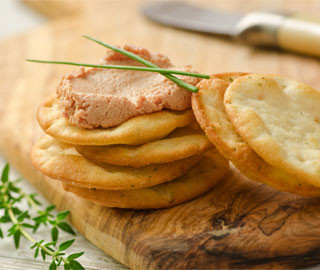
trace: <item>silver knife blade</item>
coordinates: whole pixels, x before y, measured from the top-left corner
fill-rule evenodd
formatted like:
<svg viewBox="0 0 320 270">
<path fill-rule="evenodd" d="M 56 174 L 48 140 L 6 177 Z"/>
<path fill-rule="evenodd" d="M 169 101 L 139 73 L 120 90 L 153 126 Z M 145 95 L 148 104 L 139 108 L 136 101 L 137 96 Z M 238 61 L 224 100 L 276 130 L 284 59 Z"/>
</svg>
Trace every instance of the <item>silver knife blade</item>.
<svg viewBox="0 0 320 270">
<path fill-rule="evenodd" d="M 236 24 L 240 21 L 243 15 L 232 13 L 228 13 L 196 7 L 187 3 L 176 1 L 163 1 L 150 4 L 144 7 L 143 10 L 144 15 L 150 19 L 162 24 L 178 28 L 206 33 L 233 36 Z"/>
</svg>

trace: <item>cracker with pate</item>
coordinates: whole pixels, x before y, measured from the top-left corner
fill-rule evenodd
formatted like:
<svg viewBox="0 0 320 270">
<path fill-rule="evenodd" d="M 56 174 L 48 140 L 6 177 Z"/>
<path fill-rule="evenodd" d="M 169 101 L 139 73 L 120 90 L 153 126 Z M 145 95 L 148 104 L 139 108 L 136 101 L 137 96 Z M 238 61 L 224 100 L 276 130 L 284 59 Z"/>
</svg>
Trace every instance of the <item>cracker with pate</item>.
<svg viewBox="0 0 320 270">
<path fill-rule="evenodd" d="M 166 109 L 178 111 L 182 111 L 190 108 L 191 102 L 191 92 L 187 91 L 159 73 L 128 70 L 121 70 L 94 68 L 81 68 L 64 76 L 57 89 L 57 97 L 59 100 L 60 108 L 70 123 L 80 127 L 89 129 L 101 127 L 107 128 L 118 125 L 136 116 L 160 111 Z M 151 52 L 145 48 L 126 45 L 122 48 L 160 67 L 192 72 L 191 66 L 187 66 L 179 68 L 175 67 L 167 57 L 161 54 Z M 122 54 L 110 50 L 101 61 L 103 65 L 117 65 L 140 66 L 141 64 L 134 60 Z M 196 85 L 201 79 L 195 77 L 176 75 L 184 81 L 192 85 Z"/>
<path fill-rule="evenodd" d="M 204 80 L 198 85 L 199 89 L 198 93 L 192 95 L 192 105 L 196 118 L 210 140 L 223 155 L 228 159 L 245 175 L 254 180 L 268 185 L 279 190 L 305 196 L 315 197 L 320 195 L 320 189 L 305 183 L 292 175 L 282 170 L 270 165 L 266 162 L 254 151 L 250 147 L 239 135 L 230 121 L 225 111 L 224 102 L 224 94 L 229 85 L 237 82 L 243 74 L 239 73 L 223 74 L 214 75 L 208 80 Z"/>
<path fill-rule="evenodd" d="M 45 133 L 61 141 L 72 144 L 79 145 L 105 145 L 118 144 L 137 145 L 160 139 L 166 136 L 176 128 L 186 126 L 195 122 L 194 116 L 192 110 L 190 109 L 183 111 L 175 111 L 163 110 L 159 112 L 137 116 L 115 127 L 109 128 L 105 128 L 87 129 L 78 127 L 70 124 L 66 118 L 62 114 L 59 108 L 57 99 L 51 98 L 40 105 L 37 115 L 38 122 Z"/>
</svg>

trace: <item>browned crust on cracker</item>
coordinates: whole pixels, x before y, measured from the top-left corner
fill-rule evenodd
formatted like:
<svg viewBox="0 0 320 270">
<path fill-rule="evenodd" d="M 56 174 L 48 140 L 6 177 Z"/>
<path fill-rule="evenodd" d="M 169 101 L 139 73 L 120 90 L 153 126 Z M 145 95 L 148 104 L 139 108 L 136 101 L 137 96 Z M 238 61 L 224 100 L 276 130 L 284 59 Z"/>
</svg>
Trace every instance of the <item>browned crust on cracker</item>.
<svg viewBox="0 0 320 270">
<path fill-rule="evenodd" d="M 312 123 L 318 127 L 318 123 L 313 118 L 312 113 L 315 107 L 319 106 L 320 98 L 319 92 L 311 87 L 302 83 L 274 74 L 254 74 L 242 78 L 233 84 L 233 87 L 228 88 L 224 97 L 224 101 L 226 112 L 235 129 L 251 148 L 267 162 L 272 166 L 289 173 L 307 184 L 315 186 L 320 189 L 320 167 L 319 134 L 319 130 L 315 131 L 312 125 L 291 133 L 295 127 L 307 123 Z M 257 111 L 250 106 L 247 106 L 247 98 L 244 105 L 237 106 L 233 101 L 239 92 L 243 94 L 247 92 L 252 94 L 251 90 L 243 87 L 250 81 L 249 88 L 261 91 L 259 95 L 263 95 L 266 91 L 270 94 L 274 94 L 271 103 L 274 110 L 278 109 L 278 113 L 277 117 L 268 117 L 262 118 Z M 301 104 L 298 100 L 288 102 L 288 108 L 285 102 L 292 97 L 290 94 L 283 94 L 292 89 L 297 89 L 304 98 L 300 98 Z M 309 113 L 309 118 L 299 121 L 299 113 L 303 114 L 304 109 L 313 108 Z M 274 132 L 269 128 L 268 123 L 272 123 L 274 119 L 280 119 L 281 122 L 273 125 L 276 129 L 281 130 L 280 133 Z M 263 106 L 263 96 L 258 99 L 253 92 L 253 94 L 252 98 L 259 102 L 259 108 Z M 318 153 L 305 157 L 301 157 L 307 149 Z M 315 146 L 312 141 L 304 140 L 308 135 L 312 135 L 316 141 Z M 296 107 L 290 107 L 290 103 L 296 105 L 301 105 L 299 112 L 295 111 Z M 294 117 L 286 115 L 287 111 L 296 113 Z M 290 145 L 286 145 L 280 141 L 286 138 Z M 289 128 L 283 128 L 287 123 L 290 123 Z M 314 117 L 318 118 L 319 113 Z M 291 136 L 286 137 L 287 133 Z M 293 98 L 297 93 L 295 91 Z M 264 105 L 268 105 L 267 101 Z M 300 159 L 296 157 L 300 155 Z M 245 91 L 241 92 L 243 88 Z"/>
<path fill-rule="evenodd" d="M 213 146 L 201 129 L 197 130 L 189 127 L 182 127 L 184 128 L 179 128 L 174 131 L 165 138 L 137 146 L 122 145 L 100 146 L 75 146 L 76 150 L 82 155 L 90 160 L 98 162 L 123 166 L 142 167 L 151 164 L 160 164 L 167 163 L 197 155 L 203 154 L 207 150 Z"/>
<path fill-rule="evenodd" d="M 130 190 L 121 190 L 115 191 L 83 188 L 66 184 L 63 184 L 64 190 L 72 192 L 78 196 L 86 199 L 92 201 L 97 204 L 109 207 L 144 209 L 167 208 L 187 201 L 199 196 L 214 187 L 227 172 L 229 167 L 228 161 L 221 156 L 217 150 L 212 150 L 214 151 L 207 152 L 201 162 L 197 163 L 187 174 L 173 181 L 159 185 L 142 189 Z"/>
<path fill-rule="evenodd" d="M 202 159 L 201 155 L 194 156 L 170 163 L 153 165 L 149 165 L 141 168 L 125 167 L 106 164 L 95 164 L 77 153 L 73 146 L 58 141 L 48 136 L 45 136 L 36 142 L 31 153 L 32 164 L 39 169 L 44 174 L 52 178 L 71 184 L 83 187 L 115 190 L 132 189 L 137 189 L 145 187 L 157 185 L 166 182 L 170 181 L 184 174 L 194 165 Z"/>
<path fill-rule="evenodd" d="M 226 130 L 226 126 L 221 126 L 221 120 L 217 119 L 212 119 L 208 114 L 208 109 L 215 109 L 216 104 L 210 103 L 211 108 L 207 108 L 208 104 L 210 96 L 204 98 L 203 96 L 209 91 L 213 94 L 220 94 L 221 101 L 223 104 L 223 96 L 229 84 L 225 78 L 228 76 L 220 75 L 216 76 L 212 74 L 211 79 L 202 81 L 198 84 L 199 92 L 192 95 L 192 107 L 197 120 L 200 125 L 205 132 L 207 136 L 225 158 L 229 159 L 243 174 L 254 180 L 268 185 L 279 190 L 288 192 L 303 196 L 316 197 L 320 195 L 320 189 L 301 181 L 281 170 L 274 168 L 258 156 L 242 139 L 238 134 L 229 120 L 226 114 L 223 106 L 219 113 L 223 113 L 223 115 L 226 119 L 228 127 Z M 230 136 L 232 135 L 231 141 L 227 141 L 226 137 L 220 135 L 223 132 L 227 132 Z M 231 76 L 241 76 L 241 73 L 235 73 Z M 224 80 L 219 78 L 224 77 Z"/>
<path fill-rule="evenodd" d="M 37 114 L 37 119 L 44 132 L 57 139 L 66 143 L 78 145 L 103 145 L 120 144 L 137 145 L 163 138 L 173 131 L 174 129 L 192 124 L 195 120 L 193 115 L 192 110 L 180 111 L 182 112 L 164 110 L 159 112 L 137 116 L 113 128 L 108 128 L 86 129 L 71 125 L 62 115 L 56 99 L 51 97 L 39 106 Z"/>
</svg>

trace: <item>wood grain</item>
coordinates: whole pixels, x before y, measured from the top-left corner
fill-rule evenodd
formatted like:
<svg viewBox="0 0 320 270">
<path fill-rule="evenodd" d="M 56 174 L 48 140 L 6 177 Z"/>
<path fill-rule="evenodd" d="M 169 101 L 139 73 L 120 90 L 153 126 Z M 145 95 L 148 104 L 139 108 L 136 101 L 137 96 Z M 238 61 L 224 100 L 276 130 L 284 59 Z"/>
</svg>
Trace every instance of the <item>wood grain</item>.
<svg viewBox="0 0 320 270">
<path fill-rule="evenodd" d="M 43 14 L 44 15 L 51 19 L 55 19 L 63 17 L 72 16 L 78 16 L 82 12 L 82 8 L 81 1 L 83 0 L 63 0 L 65 1 L 57 0 L 20 0 L 26 5 L 27 5 L 36 11 Z"/>
<path fill-rule="evenodd" d="M 32 58 L 94 62 L 104 53 L 104 49 L 80 38 L 80 34 L 88 34 L 115 44 L 129 43 L 143 46 L 168 55 L 176 64 L 185 64 L 192 63 L 199 71 L 208 73 L 232 71 L 281 73 L 295 79 L 300 80 L 320 89 L 320 82 L 318 78 L 320 70 L 319 60 L 277 51 L 265 51 L 251 48 L 214 37 L 166 28 L 150 22 L 140 16 L 137 8 L 141 5 L 140 1 L 120 1 L 87 1 L 83 3 L 86 11 L 79 17 L 55 21 L 31 33 L 14 38 L 0 44 L 2 55 L 0 59 L 0 150 L 15 167 L 41 192 L 60 209 L 70 209 L 72 223 L 86 238 L 122 263 L 134 269 L 204 269 L 223 268 L 248 269 L 275 268 L 282 269 L 312 266 L 320 263 L 320 199 L 307 199 L 276 191 L 261 184 L 255 183 L 238 174 L 234 169 L 214 190 L 202 197 L 185 204 L 166 210 L 142 211 L 111 209 L 99 207 L 63 191 L 59 183 L 43 176 L 32 167 L 29 157 L 30 148 L 35 139 L 42 134 L 35 120 L 36 107 L 44 98 L 54 91 L 63 73 L 72 70 L 72 67 L 39 65 L 24 62 L 25 57 Z M 204 2 L 209 7 L 242 11 L 260 8 L 266 5 L 271 9 L 285 8 L 292 11 L 296 10 L 314 13 L 320 6 L 319 1 L 288 1 L 242 1 L 231 0 Z"/>
</svg>

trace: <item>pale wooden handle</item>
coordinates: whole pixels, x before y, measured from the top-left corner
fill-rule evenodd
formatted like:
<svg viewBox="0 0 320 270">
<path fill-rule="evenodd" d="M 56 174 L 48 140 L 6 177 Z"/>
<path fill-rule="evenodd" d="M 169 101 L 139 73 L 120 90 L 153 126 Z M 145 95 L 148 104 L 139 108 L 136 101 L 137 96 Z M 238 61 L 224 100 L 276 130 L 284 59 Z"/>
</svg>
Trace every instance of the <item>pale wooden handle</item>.
<svg viewBox="0 0 320 270">
<path fill-rule="evenodd" d="M 280 47 L 284 49 L 306 54 L 320 57 L 320 21 L 312 20 L 300 17 L 292 17 L 287 19 L 286 19 L 285 23 L 281 26 L 277 32 L 277 42 Z"/>
</svg>

